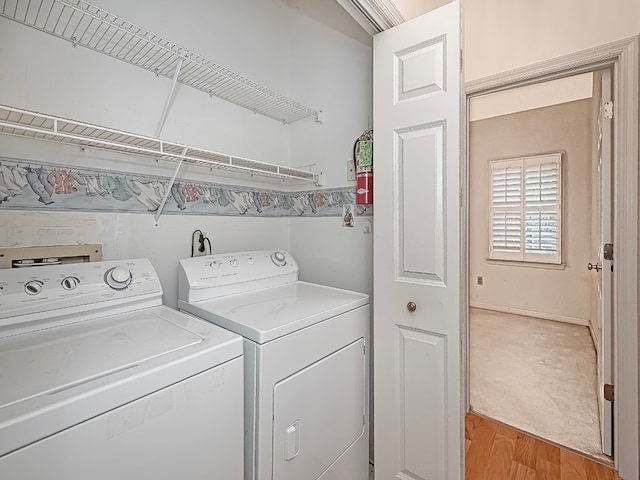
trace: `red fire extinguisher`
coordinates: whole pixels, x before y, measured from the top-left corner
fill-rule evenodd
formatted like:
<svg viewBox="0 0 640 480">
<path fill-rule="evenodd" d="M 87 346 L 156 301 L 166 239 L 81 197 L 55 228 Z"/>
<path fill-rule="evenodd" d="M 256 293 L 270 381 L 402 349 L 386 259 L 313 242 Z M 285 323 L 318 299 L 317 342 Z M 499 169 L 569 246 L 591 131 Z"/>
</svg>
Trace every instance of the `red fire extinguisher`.
<svg viewBox="0 0 640 480">
<path fill-rule="evenodd" d="M 354 160 L 356 168 L 356 203 L 359 205 L 373 205 L 373 130 L 369 129 L 360 136 L 356 141 L 354 145 Z"/>
</svg>

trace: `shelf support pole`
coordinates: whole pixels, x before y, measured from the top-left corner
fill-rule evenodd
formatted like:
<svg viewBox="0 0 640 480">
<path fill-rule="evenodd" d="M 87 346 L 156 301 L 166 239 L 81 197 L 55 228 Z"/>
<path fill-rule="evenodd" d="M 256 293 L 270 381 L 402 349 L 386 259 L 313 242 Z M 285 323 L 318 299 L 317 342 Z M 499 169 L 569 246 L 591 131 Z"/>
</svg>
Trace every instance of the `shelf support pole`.
<svg viewBox="0 0 640 480">
<path fill-rule="evenodd" d="M 172 189 L 180 168 L 184 160 L 185 156 L 187 152 L 187 147 L 182 149 L 181 157 L 176 166 L 173 174 L 168 184 L 162 200 L 156 211 L 154 218 L 154 228 L 159 228 L 159 220 Z"/>
<path fill-rule="evenodd" d="M 170 105 L 173 99 L 178 79 L 184 60 L 183 58 L 180 58 L 177 65 L 173 76 L 171 88 L 163 109 L 158 127 L 156 133 L 156 138 L 159 138 L 165 123 Z"/>
</svg>

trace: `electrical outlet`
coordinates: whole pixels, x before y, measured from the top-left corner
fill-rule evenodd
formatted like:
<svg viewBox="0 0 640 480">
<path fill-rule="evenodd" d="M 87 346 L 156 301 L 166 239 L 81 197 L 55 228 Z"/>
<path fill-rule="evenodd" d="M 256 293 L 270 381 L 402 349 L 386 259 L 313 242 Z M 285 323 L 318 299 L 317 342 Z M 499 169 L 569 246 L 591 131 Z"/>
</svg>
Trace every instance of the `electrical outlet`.
<svg viewBox="0 0 640 480">
<path fill-rule="evenodd" d="M 477 279 L 477 284 L 481 286 L 483 285 L 483 276 L 478 276 Z"/>
<path fill-rule="evenodd" d="M 355 165 L 353 160 L 348 160 L 347 163 L 347 181 L 356 181 L 356 172 Z"/>
<path fill-rule="evenodd" d="M 192 235 L 192 256 L 194 257 L 203 256 L 209 254 L 207 247 L 209 246 L 207 239 L 206 232 L 202 232 L 199 230 L 195 230 Z"/>
</svg>

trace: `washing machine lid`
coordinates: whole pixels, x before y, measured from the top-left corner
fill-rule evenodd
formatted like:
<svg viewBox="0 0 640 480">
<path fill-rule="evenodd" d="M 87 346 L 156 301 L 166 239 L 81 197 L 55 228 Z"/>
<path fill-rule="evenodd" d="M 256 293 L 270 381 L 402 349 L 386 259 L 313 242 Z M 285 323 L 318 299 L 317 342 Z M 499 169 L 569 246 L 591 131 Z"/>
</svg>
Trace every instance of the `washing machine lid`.
<svg viewBox="0 0 640 480">
<path fill-rule="evenodd" d="M 239 336 L 208 323 L 166 307 L 154 307 L 117 315 L 20 333 L 0 338 L 0 456 L 35 441 L 228 361 L 242 355 L 242 340 Z"/>
<path fill-rule="evenodd" d="M 180 308 L 241 335 L 257 343 L 262 344 L 288 334 L 370 303 L 368 295 L 360 293 L 304 282 L 297 281 L 285 285 L 217 298 L 213 300 L 190 303 L 179 301 Z"/>
</svg>

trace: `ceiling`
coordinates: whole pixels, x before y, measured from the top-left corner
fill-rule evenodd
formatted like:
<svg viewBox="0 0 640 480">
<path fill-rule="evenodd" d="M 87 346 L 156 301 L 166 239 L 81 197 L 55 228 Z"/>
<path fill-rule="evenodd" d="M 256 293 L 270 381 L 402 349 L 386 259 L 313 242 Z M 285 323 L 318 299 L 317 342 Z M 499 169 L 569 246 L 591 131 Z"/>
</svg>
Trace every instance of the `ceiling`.
<svg viewBox="0 0 640 480">
<path fill-rule="evenodd" d="M 336 0 L 371 36 L 439 7 L 452 1 L 453 0 Z"/>
</svg>

